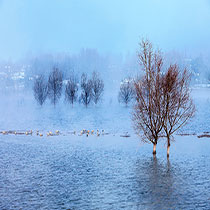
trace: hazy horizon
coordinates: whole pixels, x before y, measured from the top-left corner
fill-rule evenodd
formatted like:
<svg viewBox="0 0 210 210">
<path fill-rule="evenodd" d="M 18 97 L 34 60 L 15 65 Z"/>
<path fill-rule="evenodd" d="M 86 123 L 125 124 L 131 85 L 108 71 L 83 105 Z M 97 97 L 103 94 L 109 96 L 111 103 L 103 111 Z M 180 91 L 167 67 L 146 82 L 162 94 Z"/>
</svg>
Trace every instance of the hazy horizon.
<svg viewBox="0 0 210 210">
<path fill-rule="evenodd" d="M 210 29 L 208 25 L 210 21 L 210 0 L 192 1 L 165 1 L 160 1 L 150 0 L 146 2 L 134 0 L 132 1 L 122 1 L 118 0 L 114 1 L 109 0 L 105 1 L 89 0 L 83 2 L 74 0 L 52 0 L 54 1 L 46 0 L 0 0 L 0 25 L 1 29 L 0 38 L 0 59 L 10 59 L 15 60 L 30 55 L 48 53 L 77 53 L 83 48 L 93 48 L 102 53 L 120 53 L 135 52 L 138 48 L 138 44 L 141 37 L 147 37 L 157 46 L 165 51 L 175 50 L 184 53 L 204 53 L 209 52 L 210 46 L 209 38 L 210 36 Z"/>
</svg>

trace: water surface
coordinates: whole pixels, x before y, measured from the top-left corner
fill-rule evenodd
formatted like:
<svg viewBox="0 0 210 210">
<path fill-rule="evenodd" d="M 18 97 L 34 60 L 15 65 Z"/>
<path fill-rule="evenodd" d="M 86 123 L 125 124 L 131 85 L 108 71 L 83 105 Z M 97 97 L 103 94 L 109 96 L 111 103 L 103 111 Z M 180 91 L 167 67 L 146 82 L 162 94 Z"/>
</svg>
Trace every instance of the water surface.
<svg viewBox="0 0 210 210">
<path fill-rule="evenodd" d="M 157 147 L 157 156 L 154 160 L 152 153 L 152 145 L 142 144 L 138 137 L 134 135 L 130 118 L 131 107 L 127 108 L 112 103 L 86 109 L 79 105 L 72 108 L 67 105 L 58 105 L 55 109 L 49 105 L 41 108 L 36 105 L 33 100 L 19 97 L 14 100 L 9 97 L 1 102 L 1 117 L 0 122 L 1 130 L 29 129 L 40 130 L 44 133 L 44 138 L 34 135 L 30 136 L 0 135 L 0 209 L 4 210 L 17 209 L 88 209 L 149 209 L 210 209 L 210 139 L 206 138 L 199 139 L 195 136 L 175 136 L 176 141 L 172 143 L 170 161 L 166 157 L 166 145 L 163 139 Z M 205 131 L 210 131 L 209 89 L 201 94 L 194 89 L 193 96 L 198 109 L 195 119 L 183 131 L 190 133 L 201 133 Z M 78 136 L 78 130 L 83 129 L 104 129 L 109 135 L 97 137 L 93 136 Z M 51 137 L 46 137 L 46 132 L 50 130 L 54 131 L 57 129 L 61 130 L 62 135 Z M 129 132 L 132 136 L 126 139 L 119 136 L 125 132 Z M 77 135 L 68 134 L 68 131 L 77 130 Z"/>
</svg>

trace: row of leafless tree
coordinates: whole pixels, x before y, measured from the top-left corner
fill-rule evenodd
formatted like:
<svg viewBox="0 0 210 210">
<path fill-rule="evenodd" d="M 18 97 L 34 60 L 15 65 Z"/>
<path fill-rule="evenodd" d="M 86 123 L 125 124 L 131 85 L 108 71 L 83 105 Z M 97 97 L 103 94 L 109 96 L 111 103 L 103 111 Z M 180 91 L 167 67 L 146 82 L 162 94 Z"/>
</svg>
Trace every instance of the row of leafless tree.
<svg viewBox="0 0 210 210">
<path fill-rule="evenodd" d="M 156 154 L 156 145 L 161 137 L 165 137 L 167 140 L 167 156 L 169 156 L 169 150 L 171 142 L 174 133 L 188 122 L 190 118 L 192 118 L 195 112 L 195 107 L 190 96 L 189 81 L 190 83 L 190 75 L 186 69 L 181 72 L 177 64 L 171 65 L 164 71 L 163 68 L 163 60 L 161 52 L 153 50 L 152 44 L 147 40 L 142 40 L 141 45 L 140 43 L 141 50 L 139 54 L 139 60 L 145 75 L 142 78 L 135 81 L 136 103 L 134 107 L 133 116 L 134 127 L 136 131 L 141 137 L 142 141 L 147 142 L 151 142 L 153 145 L 153 154 Z"/>
<path fill-rule="evenodd" d="M 99 75 L 97 72 L 93 72 L 91 77 L 89 80 L 87 74 L 83 73 L 81 77 L 80 86 L 80 93 L 81 91 L 80 97 L 78 97 L 79 86 L 79 82 L 78 77 L 73 73 L 75 72 L 71 72 L 70 76 L 66 82 L 65 89 L 65 98 L 69 103 L 73 105 L 78 99 L 79 98 L 79 102 L 83 103 L 86 107 L 93 101 L 96 105 L 99 102 L 102 96 L 104 89 L 104 83 L 102 79 L 100 79 Z M 35 78 L 34 83 L 33 92 L 34 90 L 34 96 L 38 103 L 42 106 L 48 97 L 54 105 L 54 107 L 61 97 L 64 82 L 63 79 L 63 75 L 61 71 L 57 68 L 54 68 L 52 72 L 51 72 L 49 76 L 48 81 L 46 81 L 43 75 L 41 75 Z"/>
</svg>

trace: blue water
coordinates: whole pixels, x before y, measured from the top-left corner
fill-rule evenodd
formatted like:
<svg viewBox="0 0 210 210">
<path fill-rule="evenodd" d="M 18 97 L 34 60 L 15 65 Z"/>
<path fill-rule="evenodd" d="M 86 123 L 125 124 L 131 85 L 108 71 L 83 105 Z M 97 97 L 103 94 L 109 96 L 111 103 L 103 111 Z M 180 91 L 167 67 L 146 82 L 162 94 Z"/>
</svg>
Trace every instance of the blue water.
<svg viewBox="0 0 210 210">
<path fill-rule="evenodd" d="M 34 136 L 27 137 L 23 136 L 16 137 L 12 136 L 9 136 L 0 138 L 0 166 L 1 170 L 0 175 L 0 209 L 90 209 L 210 209 L 210 180 L 209 176 L 210 166 L 210 144 L 209 139 L 204 139 L 200 140 L 195 137 L 176 137 L 176 142 L 172 144 L 170 160 L 166 159 L 166 149 L 163 143 L 157 146 L 157 159 L 152 158 L 152 145 L 139 145 L 138 139 L 133 138 L 107 137 L 80 137 L 74 136 L 41 138 Z"/>
<path fill-rule="evenodd" d="M 130 118 L 131 108 L 126 108 L 117 104 L 103 105 L 86 109 L 79 105 L 72 108 L 67 105 L 59 105 L 54 110 L 50 105 L 40 108 L 30 99 L 25 98 L 12 100 L 1 102 L 1 117 L 0 122 L 1 130 L 23 130 L 30 129 L 43 131 L 44 137 L 34 135 L 30 136 L 22 135 L 0 135 L 0 209 L 4 210 L 17 209 L 88 209 L 149 209 L 210 209 L 210 139 L 206 138 L 199 139 L 195 136 L 175 136 L 176 141 L 172 143 L 169 161 L 166 157 L 166 145 L 163 139 L 157 147 L 157 158 L 152 157 L 152 145 L 141 143 L 138 137 L 134 135 Z M 195 119 L 185 128 L 185 132 L 195 132 L 199 133 L 210 130 L 209 90 L 201 91 L 195 90 L 193 96 L 197 105 L 197 111 Z M 104 129 L 109 135 L 97 137 L 93 136 L 78 136 L 78 130 L 84 129 Z M 54 131 L 58 129 L 62 132 L 60 136 L 46 137 L 46 132 L 50 130 Z M 125 132 L 129 132 L 132 136 L 126 139 L 119 136 Z M 76 136 L 67 131 L 77 130 Z"/>
</svg>

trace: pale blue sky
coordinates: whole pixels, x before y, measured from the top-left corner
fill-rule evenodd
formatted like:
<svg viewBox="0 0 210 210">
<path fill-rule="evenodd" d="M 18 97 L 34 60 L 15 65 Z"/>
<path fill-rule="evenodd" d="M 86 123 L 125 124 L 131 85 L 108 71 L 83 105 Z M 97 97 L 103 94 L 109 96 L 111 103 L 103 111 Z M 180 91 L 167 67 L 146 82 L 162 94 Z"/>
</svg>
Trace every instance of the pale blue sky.
<svg viewBox="0 0 210 210">
<path fill-rule="evenodd" d="M 136 51 L 140 37 L 145 36 L 152 40 L 154 43 L 164 50 L 168 50 L 201 51 L 210 49 L 210 0 L 107 0 L 0 0 L 0 58 L 20 58 L 28 53 L 63 52 L 76 52 L 83 48 L 96 48 L 101 52 L 119 52 Z"/>
</svg>

